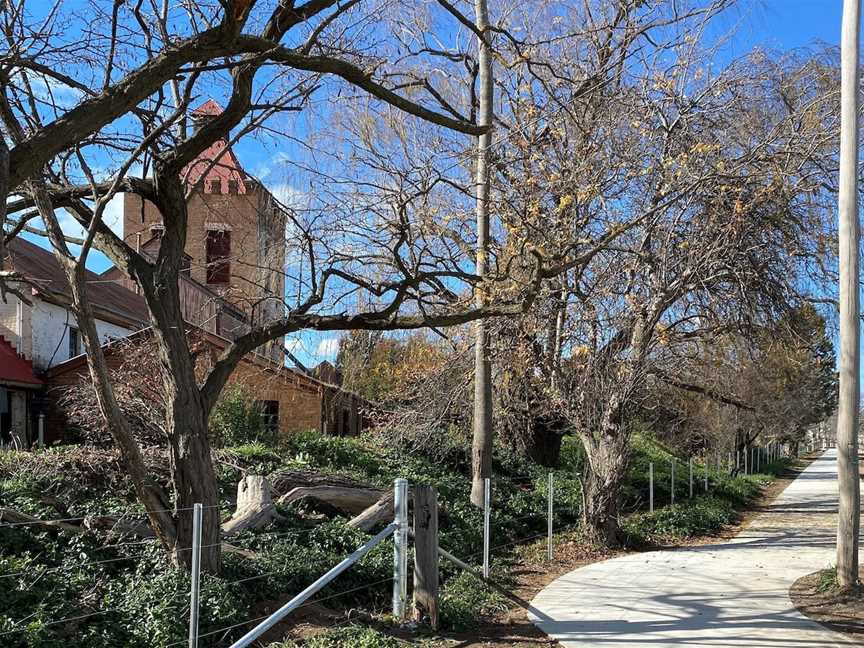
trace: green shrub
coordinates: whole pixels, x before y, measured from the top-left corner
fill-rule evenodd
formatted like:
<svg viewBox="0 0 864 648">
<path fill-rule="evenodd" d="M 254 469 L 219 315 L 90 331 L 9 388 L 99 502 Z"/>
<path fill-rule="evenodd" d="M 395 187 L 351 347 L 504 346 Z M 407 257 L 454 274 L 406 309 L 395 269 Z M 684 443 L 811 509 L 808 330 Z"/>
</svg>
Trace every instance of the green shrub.
<svg viewBox="0 0 864 648">
<path fill-rule="evenodd" d="M 271 645 L 267 648 L 319 648 L 399 648 L 405 644 L 392 637 L 374 629 L 359 625 L 353 624 L 345 627 L 327 631 L 303 641 L 290 641 Z"/>
<path fill-rule="evenodd" d="M 209 421 L 209 429 L 214 447 L 231 446 L 241 446 L 247 444 L 261 443 L 271 446 L 275 443 L 278 433 L 274 430 L 268 430 L 262 411 L 253 398 L 242 386 L 231 386 L 223 391 L 218 401 L 212 410 Z"/>
<path fill-rule="evenodd" d="M 475 577 L 465 572 L 459 574 L 447 580 L 440 592 L 439 604 L 440 608 L 440 621 L 443 627 L 456 631 L 466 631 L 477 627 L 484 616 L 506 611 L 508 607 L 504 598 Z"/>
<path fill-rule="evenodd" d="M 819 578 L 816 589 L 817 593 L 824 593 L 832 590 L 838 587 L 837 570 L 836 566 L 832 566 L 819 572 Z"/>
<path fill-rule="evenodd" d="M 706 495 L 657 509 L 652 513 L 638 513 L 627 518 L 623 525 L 625 532 L 633 539 L 639 541 L 651 541 L 681 539 L 714 533 L 726 525 L 733 523 L 737 518 L 736 510 L 731 502 L 713 495 Z"/>
</svg>

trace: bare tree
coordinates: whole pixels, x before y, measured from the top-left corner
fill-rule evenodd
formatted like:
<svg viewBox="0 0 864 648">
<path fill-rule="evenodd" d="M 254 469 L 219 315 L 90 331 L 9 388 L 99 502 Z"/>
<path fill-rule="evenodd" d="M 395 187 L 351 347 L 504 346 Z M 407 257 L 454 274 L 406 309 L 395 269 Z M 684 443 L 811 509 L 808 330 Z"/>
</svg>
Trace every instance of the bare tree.
<svg viewBox="0 0 864 648">
<path fill-rule="evenodd" d="M 555 379 L 546 380 L 563 413 L 584 441 L 587 457 L 585 523 L 590 536 L 601 543 L 620 543 L 618 496 L 628 460 L 629 436 L 657 361 L 670 346 L 691 344 L 724 331 L 751 329 L 754 324 L 768 322 L 810 297 L 813 283 L 826 281 L 821 271 L 825 236 L 831 229 L 825 218 L 833 177 L 833 139 L 837 113 L 829 91 L 835 74 L 830 57 L 771 61 L 759 55 L 735 63 L 713 77 L 691 67 L 696 54 L 684 45 L 677 61 L 660 79 L 653 73 L 632 79 L 619 91 L 620 113 L 631 117 L 627 122 L 608 132 L 607 140 L 620 139 L 619 173 L 592 189 L 582 201 L 610 220 L 626 217 L 627 231 L 595 255 L 590 263 L 566 273 L 564 298 L 554 292 L 543 323 L 534 324 L 535 337 L 548 337 L 549 313 L 562 301 L 567 307 L 560 363 L 537 362 L 537 366 L 551 368 Z M 577 185 L 557 195 L 586 195 L 584 187 Z M 541 360 L 546 345 L 533 344 Z"/>
<path fill-rule="evenodd" d="M 386 31 L 388 4 L 308 0 L 305 4 L 279 3 L 269 14 L 261 2 L 236 2 L 191 5 L 149 2 L 117 6 L 107 15 L 94 3 L 90 15 L 59 2 L 48 17 L 33 17 L 26 0 L 4 4 L 3 25 L 8 48 L 0 63 L 0 114 L 9 163 L 3 166 L 4 243 L 41 218 L 55 254 L 66 272 L 99 406 L 159 539 L 179 564 L 187 560 L 192 531 L 190 517 L 171 514 L 199 502 L 205 505 L 202 566 L 211 572 L 220 570 L 219 531 L 216 485 L 207 438 L 208 415 L 240 358 L 267 342 L 299 330 L 381 330 L 452 325 L 524 309 L 536 282 L 555 270 L 536 253 L 528 261 L 536 273 L 506 300 L 475 307 L 471 293 L 479 278 L 464 267 L 461 250 L 432 235 L 415 236 L 418 196 L 379 187 L 391 207 L 384 226 L 373 226 L 375 201 L 352 222 L 334 229 L 332 205 L 317 205 L 317 215 L 292 212 L 292 245 L 301 252 L 302 277 L 288 274 L 297 289 L 295 299 L 270 294 L 281 306 L 233 341 L 202 378 L 197 377 L 185 330 L 178 282 L 189 225 L 184 170 L 215 142 L 280 131 L 274 120 L 305 109 L 316 92 L 337 101 L 347 86 L 382 106 L 417 117 L 438 128 L 479 136 L 487 128 L 453 115 L 450 102 L 427 80 L 425 91 L 399 85 L 400 43 L 382 38 L 381 51 L 373 52 L 363 40 L 364 29 L 374 22 Z M 119 406 L 96 331 L 83 271 L 92 249 L 99 249 L 137 286 L 148 304 L 161 371 L 172 472 L 172 495 L 151 481 L 130 427 Z M 157 208 L 164 224 L 162 243 L 154 259 L 138 251 L 113 232 L 103 219 L 107 203 L 119 192 L 134 193 Z M 201 94 L 219 90 L 228 97 L 225 110 L 193 131 L 186 126 L 190 104 Z M 55 210 L 66 209 L 86 232 L 80 251 L 73 253 Z M 344 306 L 347 295 L 368 294 L 370 307 L 348 312 Z M 66 40 L 71 24 L 81 37 Z M 109 172 L 95 172 L 108 161 Z"/>
</svg>

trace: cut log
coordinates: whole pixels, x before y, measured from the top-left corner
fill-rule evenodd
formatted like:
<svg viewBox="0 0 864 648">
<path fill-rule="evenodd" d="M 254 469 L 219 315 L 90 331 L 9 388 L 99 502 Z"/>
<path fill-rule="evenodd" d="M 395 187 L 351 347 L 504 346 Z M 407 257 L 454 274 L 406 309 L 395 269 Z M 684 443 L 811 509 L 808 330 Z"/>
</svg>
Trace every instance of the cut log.
<svg viewBox="0 0 864 648">
<path fill-rule="evenodd" d="M 383 494 L 379 499 L 348 522 L 349 526 L 368 532 L 378 525 L 384 523 L 389 523 L 394 518 L 394 495 L 392 491 Z"/>
<path fill-rule="evenodd" d="M 94 516 L 87 516 L 84 521 L 84 526 L 91 531 L 99 531 L 110 534 L 117 535 L 131 535 L 143 538 L 152 538 L 156 536 L 144 517 L 139 520 L 120 518 L 108 516 Z"/>
<path fill-rule="evenodd" d="M 325 503 L 341 511 L 354 515 L 362 512 L 379 500 L 384 493 L 379 490 L 364 488 L 353 488 L 327 485 L 323 486 L 299 487 L 293 489 L 277 500 L 280 505 L 286 505 L 305 498 L 312 498 Z"/>
<path fill-rule="evenodd" d="M 0 523 L 20 525 L 22 527 L 36 528 L 59 531 L 66 531 L 81 534 L 87 533 L 88 529 L 83 526 L 60 521 L 43 520 L 15 510 L 13 509 L 0 507 Z"/>
<path fill-rule="evenodd" d="M 270 487 L 264 476 L 247 475 L 238 484 L 237 508 L 231 518 L 222 524 L 223 535 L 231 535 L 244 530 L 261 528 L 279 517 L 272 499 Z"/>
<path fill-rule="evenodd" d="M 332 486 L 350 488 L 358 488 L 375 489 L 371 485 L 351 478 L 337 475 L 323 475 L 319 473 L 310 471 L 295 471 L 287 470 L 271 474 L 268 479 L 271 484 L 273 493 L 277 495 L 285 495 L 294 489 L 299 487 Z"/>
</svg>

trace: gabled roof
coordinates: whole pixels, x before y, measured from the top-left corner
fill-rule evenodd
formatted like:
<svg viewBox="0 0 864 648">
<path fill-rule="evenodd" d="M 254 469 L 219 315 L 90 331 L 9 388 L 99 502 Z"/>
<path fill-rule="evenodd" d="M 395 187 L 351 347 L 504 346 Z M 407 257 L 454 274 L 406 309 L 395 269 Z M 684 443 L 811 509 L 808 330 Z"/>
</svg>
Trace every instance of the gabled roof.
<svg viewBox="0 0 864 648">
<path fill-rule="evenodd" d="M 226 139 L 217 139 L 183 170 L 182 176 L 187 185 L 197 186 L 206 194 L 221 194 L 226 195 L 230 193 L 245 194 L 252 189 L 252 181 L 243 170 Z M 223 111 L 222 107 L 212 99 L 192 111 L 193 120 L 203 121 L 210 117 L 219 116 Z"/>
<path fill-rule="evenodd" d="M 340 390 L 338 386 L 332 385 L 296 370 L 276 363 L 269 359 L 250 352 L 242 357 L 242 362 L 254 365 L 264 371 L 277 375 L 309 390 L 330 389 Z M 86 368 L 86 354 L 81 354 L 54 365 L 47 370 L 45 375 L 49 381 L 69 372 Z M 201 340 L 219 351 L 224 351 L 230 344 L 229 340 L 192 324 L 187 324 L 187 334 L 199 335 Z M 129 341 L 140 340 L 145 340 L 153 335 L 153 327 L 146 327 L 126 337 L 107 341 L 101 346 L 107 356 L 117 347 Z"/>
<path fill-rule="evenodd" d="M 21 237 L 15 237 L 6 245 L 10 259 L 5 263 L 35 285 L 33 293 L 45 300 L 63 306 L 68 305 L 72 299 L 64 271 L 51 252 Z M 131 327 L 139 327 L 149 322 L 149 313 L 143 297 L 104 277 L 85 270 L 85 279 L 88 285 L 88 294 L 98 318 Z"/>
<path fill-rule="evenodd" d="M 32 387 L 40 387 L 44 383 L 35 376 L 31 362 L 20 356 L 10 342 L 6 340 L 3 336 L 0 336 L 0 384 L 9 384 L 17 386 Z"/>
</svg>

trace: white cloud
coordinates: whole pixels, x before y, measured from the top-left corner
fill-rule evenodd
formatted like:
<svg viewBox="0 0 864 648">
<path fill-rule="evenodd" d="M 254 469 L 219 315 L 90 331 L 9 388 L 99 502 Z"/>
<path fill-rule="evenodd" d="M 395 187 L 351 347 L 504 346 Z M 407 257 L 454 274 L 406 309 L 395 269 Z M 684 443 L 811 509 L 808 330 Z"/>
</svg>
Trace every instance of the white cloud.
<svg viewBox="0 0 864 648">
<path fill-rule="evenodd" d="M 273 196 L 281 203 L 290 209 L 301 211 L 307 210 L 310 205 L 310 193 L 298 189 L 289 183 L 274 183 L 268 187 Z"/>
<path fill-rule="evenodd" d="M 124 194 L 118 193 L 113 196 L 106 206 L 103 213 L 103 222 L 107 225 L 119 236 L 123 237 L 123 212 Z"/>
<path fill-rule="evenodd" d="M 325 338 L 320 341 L 316 350 L 316 355 L 320 358 L 335 359 L 339 348 L 339 338 Z"/>
<path fill-rule="evenodd" d="M 288 352 L 293 353 L 298 351 L 305 350 L 305 346 L 302 340 L 297 338 L 291 338 L 285 340 L 285 348 Z"/>
</svg>

